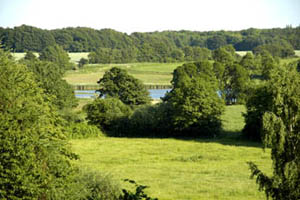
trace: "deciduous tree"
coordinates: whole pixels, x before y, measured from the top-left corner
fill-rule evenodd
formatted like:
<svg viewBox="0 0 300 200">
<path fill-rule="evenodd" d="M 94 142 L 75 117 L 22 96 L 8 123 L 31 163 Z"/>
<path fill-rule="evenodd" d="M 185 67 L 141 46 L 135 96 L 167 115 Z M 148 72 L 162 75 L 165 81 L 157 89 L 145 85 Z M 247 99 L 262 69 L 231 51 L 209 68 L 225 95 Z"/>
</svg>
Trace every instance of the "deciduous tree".
<svg viewBox="0 0 300 200">
<path fill-rule="evenodd" d="M 202 62 L 186 64 L 174 70 L 172 82 L 173 88 L 165 97 L 164 101 L 170 105 L 171 111 L 170 119 L 174 129 L 174 134 L 177 133 L 182 136 L 207 136 L 212 137 L 218 134 L 221 125 L 220 120 L 220 116 L 224 109 L 224 103 L 217 93 L 218 89 L 218 84 L 211 65 L 208 61 L 200 61 Z"/>
<path fill-rule="evenodd" d="M 286 199 L 290 200 L 299 199 L 300 195 L 300 132 L 300 79 L 299 75 L 294 68 L 287 69 L 281 68 L 276 70 L 271 74 L 267 89 L 268 93 L 270 96 L 270 109 L 263 114 L 262 122 L 263 143 L 267 146 L 271 148 L 271 156 L 273 163 L 273 176 L 268 176 L 261 171 L 254 163 L 250 163 L 250 168 L 252 172 L 252 176 L 256 176 L 259 185 L 261 190 L 265 191 L 267 197 L 278 200 Z"/>
<path fill-rule="evenodd" d="M 100 92 L 100 97 L 115 97 L 121 100 L 124 104 L 135 106 L 133 105 L 138 105 L 150 103 L 151 99 L 148 92 L 145 87 L 140 80 L 137 79 L 127 73 L 127 71 L 116 67 L 114 67 L 105 73 L 103 77 L 98 82 L 100 87 L 98 91 Z"/>
<path fill-rule="evenodd" d="M 68 149 L 65 142 L 61 118 L 57 114 L 56 110 L 50 103 L 51 98 L 46 96 L 36 83 L 33 74 L 23 65 L 17 64 L 8 58 L 7 54 L 0 50 L 0 150 L 0 199 L 13 199 L 17 200 L 30 199 L 79 199 L 78 195 L 74 193 L 73 186 L 75 186 L 73 176 L 74 170 L 69 160 L 75 157 Z"/>
</svg>

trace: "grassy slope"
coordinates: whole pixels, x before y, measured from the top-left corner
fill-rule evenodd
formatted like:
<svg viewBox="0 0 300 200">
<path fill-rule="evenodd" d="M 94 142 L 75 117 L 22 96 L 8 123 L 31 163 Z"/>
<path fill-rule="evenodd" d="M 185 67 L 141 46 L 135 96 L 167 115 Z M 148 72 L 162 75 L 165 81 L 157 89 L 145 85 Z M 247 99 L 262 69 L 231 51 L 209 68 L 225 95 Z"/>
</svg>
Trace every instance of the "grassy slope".
<svg viewBox="0 0 300 200">
<path fill-rule="evenodd" d="M 72 140 L 71 143 L 74 151 L 80 155 L 81 159 L 75 163 L 81 167 L 87 167 L 109 173 L 120 179 L 128 178 L 136 180 L 138 183 L 150 186 L 147 191 L 152 197 L 157 197 L 161 200 L 185 199 L 193 199 L 197 200 L 202 199 L 265 199 L 263 193 L 257 191 L 257 186 L 254 180 L 249 179 L 250 173 L 246 161 L 253 161 L 270 174 L 271 162 L 269 156 L 270 150 L 262 151 L 258 143 L 251 143 L 238 140 L 236 137 L 243 126 L 243 120 L 240 113 L 244 111 L 244 106 L 229 106 L 223 116 L 224 136 L 218 139 L 205 140 L 197 139 L 192 140 L 176 139 L 150 139 L 110 138 L 106 137 L 91 139 Z"/>
<path fill-rule="evenodd" d="M 92 64 L 88 65 L 81 69 L 74 71 L 72 70 L 67 72 L 64 78 L 68 83 L 76 85 L 93 85 L 97 84 L 97 82 L 103 75 L 106 71 L 113 67 L 119 67 L 127 70 L 129 74 L 130 74 L 139 79 L 145 84 L 152 85 L 169 85 L 172 78 L 172 73 L 174 69 L 183 63 L 130 63 L 128 64 Z"/>
</svg>

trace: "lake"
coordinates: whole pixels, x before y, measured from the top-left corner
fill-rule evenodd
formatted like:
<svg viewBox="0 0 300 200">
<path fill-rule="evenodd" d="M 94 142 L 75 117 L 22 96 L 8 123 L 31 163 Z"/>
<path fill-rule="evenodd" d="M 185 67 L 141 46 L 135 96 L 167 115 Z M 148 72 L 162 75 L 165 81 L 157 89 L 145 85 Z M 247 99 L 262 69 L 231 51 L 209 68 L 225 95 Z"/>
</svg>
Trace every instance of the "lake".
<svg viewBox="0 0 300 200">
<path fill-rule="evenodd" d="M 98 92 L 97 94 L 95 90 L 75 90 L 74 93 L 75 91 L 75 96 L 78 98 L 96 98 L 99 94 Z M 169 91 L 172 89 L 149 89 L 150 97 L 153 99 L 159 99 L 165 95 L 167 91 Z"/>
</svg>

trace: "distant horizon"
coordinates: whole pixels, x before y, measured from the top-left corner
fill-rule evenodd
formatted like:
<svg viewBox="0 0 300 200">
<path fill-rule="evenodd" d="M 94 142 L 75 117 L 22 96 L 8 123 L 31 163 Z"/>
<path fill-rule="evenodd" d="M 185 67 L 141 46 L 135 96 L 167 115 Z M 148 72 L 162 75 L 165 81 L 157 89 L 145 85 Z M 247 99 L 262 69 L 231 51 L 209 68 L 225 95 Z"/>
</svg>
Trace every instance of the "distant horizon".
<svg viewBox="0 0 300 200">
<path fill-rule="evenodd" d="M 96 0 L 87 0 L 83 1 L 77 0 L 1 0 L 0 5 L 0 27 L 12 28 L 24 24 L 47 30 L 60 29 L 70 27 L 87 27 L 98 30 L 105 29 L 112 29 L 124 33 L 130 34 L 134 32 L 147 32 L 176 31 L 185 30 L 201 32 L 216 31 L 234 31 L 245 30 L 251 28 L 261 29 L 282 28 L 287 26 L 298 27 L 300 24 L 300 0 L 228 0 L 224 1 L 220 0 L 150 0 L 112 0 L 108 1 Z"/>
</svg>

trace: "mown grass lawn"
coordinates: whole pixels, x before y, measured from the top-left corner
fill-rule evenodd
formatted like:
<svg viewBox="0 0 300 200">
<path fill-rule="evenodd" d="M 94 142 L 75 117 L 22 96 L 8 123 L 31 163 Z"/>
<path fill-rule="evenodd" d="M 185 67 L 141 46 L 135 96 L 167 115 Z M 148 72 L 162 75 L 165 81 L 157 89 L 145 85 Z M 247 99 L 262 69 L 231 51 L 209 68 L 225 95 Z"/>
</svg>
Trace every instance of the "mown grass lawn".
<svg viewBox="0 0 300 200">
<path fill-rule="evenodd" d="M 223 121 L 224 131 L 223 135 L 216 139 L 183 139 L 161 138 L 115 138 L 105 137 L 75 140 L 71 141 L 72 148 L 76 153 L 80 155 L 80 160 L 75 162 L 80 168 L 89 168 L 103 172 L 112 174 L 116 179 L 121 180 L 127 178 L 137 181 L 138 183 L 150 186 L 146 191 L 150 196 L 158 198 L 162 200 L 187 199 L 192 199 L 196 200 L 203 199 L 265 199 L 264 194 L 258 191 L 254 180 L 249 179 L 250 173 L 246 162 L 252 161 L 259 165 L 259 167 L 270 174 L 271 172 L 271 166 L 270 153 L 269 149 L 263 151 L 259 143 L 248 142 L 240 139 L 240 131 L 243 126 L 243 120 L 241 114 L 245 108 L 242 106 L 228 106 L 223 117 Z M 124 188 L 128 185 L 125 183 L 121 182 Z"/>
</svg>

